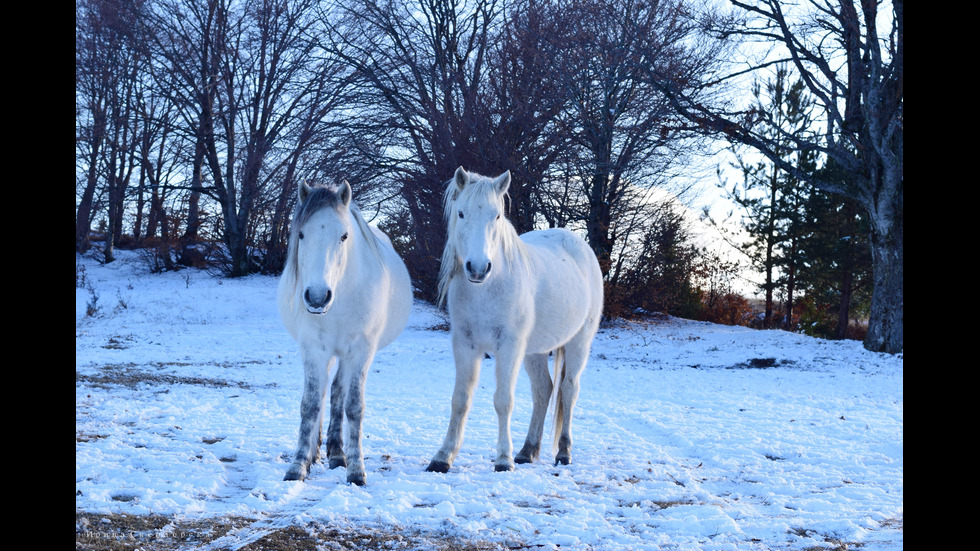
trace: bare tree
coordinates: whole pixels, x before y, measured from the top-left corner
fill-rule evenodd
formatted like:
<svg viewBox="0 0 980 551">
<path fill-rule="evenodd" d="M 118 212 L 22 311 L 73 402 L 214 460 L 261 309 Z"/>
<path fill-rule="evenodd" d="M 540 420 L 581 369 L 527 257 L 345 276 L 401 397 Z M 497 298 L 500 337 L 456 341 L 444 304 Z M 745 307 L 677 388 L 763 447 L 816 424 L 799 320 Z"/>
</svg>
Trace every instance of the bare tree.
<svg viewBox="0 0 980 551">
<path fill-rule="evenodd" d="M 820 189 L 856 200 L 868 214 L 871 225 L 874 287 L 866 349 L 893 353 L 903 351 L 904 302 L 903 251 L 904 232 L 903 165 L 903 85 L 904 81 L 903 0 L 893 0 L 884 13 L 879 13 L 879 1 L 811 0 L 795 7 L 776 0 L 731 1 L 735 17 L 712 22 L 709 28 L 721 39 L 745 38 L 765 47 L 766 58 L 752 60 L 751 70 L 761 70 L 778 63 L 791 63 L 826 118 L 826 131 L 785 136 L 795 150 L 818 152 L 833 160 L 847 176 L 843 179 L 827 180 L 790 164 L 765 132 L 776 128 L 774 122 L 755 109 L 726 110 L 700 102 L 676 87 L 668 76 L 652 70 L 650 81 L 661 89 L 684 116 L 708 131 L 720 133 L 732 141 L 751 146 L 781 167 Z"/>
<path fill-rule="evenodd" d="M 556 7 L 552 2 L 523 1 L 505 4 L 501 29 L 490 37 L 491 45 L 485 84 L 481 88 L 484 113 L 474 123 L 475 143 L 481 158 L 498 172 L 509 170 L 513 176 L 509 192 L 509 217 L 520 233 L 533 230 L 543 217 L 549 226 L 565 225 L 567 219 L 562 217 L 565 205 L 553 199 L 547 188 L 550 180 L 554 179 L 558 161 L 573 146 L 564 119 L 567 103 L 560 81 L 554 76 L 565 74 L 566 57 L 554 57 L 553 36 Z"/>
<path fill-rule="evenodd" d="M 87 2 L 76 2 L 76 169 L 82 171 L 83 179 L 80 183 L 81 189 L 77 199 L 76 222 L 76 251 L 85 252 L 90 246 L 90 233 L 97 187 L 99 179 L 100 160 L 106 137 L 112 73 L 108 71 L 109 65 L 103 58 L 107 49 L 103 45 L 101 17 L 94 4 Z"/>
<path fill-rule="evenodd" d="M 338 104 L 329 97 L 339 79 L 319 46 L 318 3 L 314 1 L 256 0 L 242 3 L 229 0 L 162 0 L 147 25 L 155 30 L 155 49 L 159 62 L 168 68 L 182 120 L 181 127 L 195 145 L 189 190 L 206 194 L 220 205 L 230 275 L 244 275 L 260 268 L 251 251 L 257 232 L 269 232 L 262 214 L 266 206 L 281 199 L 294 178 L 298 155 L 311 144 L 316 128 Z M 282 224 L 281 208 L 273 224 Z"/>
<path fill-rule="evenodd" d="M 676 167 L 685 147 L 692 147 L 693 143 L 684 141 L 686 130 L 659 89 L 648 82 L 647 75 L 651 72 L 669 74 L 683 87 L 690 74 L 698 72 L 710 52 L 693 52 L 689 46 L 694 28 L 687 19 L 684 3 L 680 1 L 649 2 L 637 0 L 558 0 L 552 18 L 552 26 L 547 33 L 549 43 L 548 58 L 555 61 L 555 70 L 551 73 L 566 103 L 565 125 L 575 149 L 567 165 L 574 171 L 566 176 L 581 185 L 587 211 L 578 214 L 585 223 L 588 240 L 598 258 L 604 275 L 609 275 L 616 240 L 614 215 L 627 197 L 630 186 L 642 182 L 646 185 L 667 183 L 671 167 Z"/>
<path fill-rule="evenodd" d="M 135 104 L 136 82 L 146 67 L 146 57 L 142 49 L 137 22 L 142 3 L 114 0 L 90 0 L 76 4 L 76 111 L 76 157 L 85 176 L 76 211 L 76 250 L 83 251 L 89 247 L 89 230 L 97 209 L 95 203 L 100 181 L 104 181 L 106 232 L 105 261 L 113 261 L 114 247 L 121 235 L 127 185 L 136 167 L 136 158 L 133 154 L 139 135 Z"/>
<path fill-rule="evenodd" d="M 339 0 L 326 18 L 330 24 L 331 53 L 347 61 L 361 79 L 363 95 L 352 109 L 361 122 L 386 147 L 377 149 L 376 166 L 387 173 L 397 186 L 398 196 L 410 214 L 414 234 L 413 246 L 405 255 L 416 286 L 430 299 L 435 297 L 438 267 L 445 235 L 442 206 L 443 187 L 460 164 L 478 172 L 498 169 L 484 163 L 474 139 L 474 123 L 485 116 L 478 97 L 486 69 L 489 30 L 499 17 L 499 0 L 424 0 L 414 3 L 391 0 Z"/>
<path fill-rule="evenodd" d="M 350 75 L 343 64 L 335 58 L 323 58 L 320 62 L 323 66 L 316 81 L 317 87 L 299 107 L 295 123 L 290 130 L 288 140 L 290 147 L 277 158 L 277 164 L 272 171 L 276 176 L 278 190 L 268 196 L 264 211 L 266 229 L 262 239 L 266 249 L 262 270 L 269 273 L 275 273 L 281 270 L 286 259 L 289 217 L 295 202 L 297 186 L 301 180 L 338 182 L 346 179 L 356 186 L 356 196 L 359 202 L 376 190 L 371 184 L 375 177 L 368 156 L 361 151 L 365 146 L 342 114 L 351 102 Z"/>
<path fill-rule="evenodd" d="M 136 189 L 136 208 L 133 223 L 133 236 L 138 244 L 145 238 L 151 238 L 157 235 L 165 239 L 170 236 L 168 215 L 164 206 L 169 191 L 167 186 L 170 179 L 180 172 L 186 146 L 182 136 L 177 132 L 176 117 L 177 113 L 168 89 L 157 86 L 164 81 L 153 74 L 160 68 L 148 63 L 148 68 L 137 81 L 134 102 L 140 122 L 139 134 L 134 153 L 138 160 L 139 177 Z"/>
</svg>

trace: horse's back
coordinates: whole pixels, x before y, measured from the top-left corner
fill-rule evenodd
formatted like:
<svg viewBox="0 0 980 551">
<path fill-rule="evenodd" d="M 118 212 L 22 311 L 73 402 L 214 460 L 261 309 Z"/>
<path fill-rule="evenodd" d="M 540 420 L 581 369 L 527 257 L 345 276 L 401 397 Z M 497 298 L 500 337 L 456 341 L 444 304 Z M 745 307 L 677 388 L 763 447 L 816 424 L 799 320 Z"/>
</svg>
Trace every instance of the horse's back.
<svg viewBox="0 0 980 551">
<path fill-rule="evenodd" d="M 372 227 L 373 231 L 383 237 L 381 250 L 389 290 L 387 298 L 388 320 L 384 331 L 379 342 L 379 348 L 386 346 L 401 334 L 406 326 L 411 311 L 413 299 L 410 277 L 406 266 L 401 258 L 394 249 L 390 241 L 384 233 Z"/>
<path fill-rule="evenodd" d="M 571 283 L 575 287 L 592 294 L 599 293 L 596 297 L 589 296 L 601 300 L 602 282 L 601 270 L 595 255 L 584 239 L 573 232 L 563 228 L 553 228 L 525 233 L 520 237 L 536 257 L 535 262 L 544 279 L 560 279 Z"/>
<path fill-rule="evenodd" d="M 595 254 L 582 238 L 567 229 L 555 228 L 524 233 L 521 238 L 527 246 L 529 259 L 536 284 L 534 295 L 536 324 L 543 331 L 550 332 L 561 331 L 569 338 L 586 327 L 593 333 L 602 313 L 603 287 L 601 271 Z"/>
<path fill-rule="evenodd" d="M 369 247 L 370 255 L 375 255 L 380 262 L 380 270 L 367 270 L 361 283 L 371 290 L 368 295 L 360 306 L 376 313 L 382 313 L 385 318 L 377 343 L 379 349 L 388 345 L 403 332 L 411 311 L 413 297 L 410 278 L 406 265 L 395 250 L 389 237 L 378 228 L 367 223 L 358 212 L 356 222 L 362 227 L 365 239 L 375 239 L 374 247 Z M 378 265 L 368 260 L 364 265 Z"/>
</svg>

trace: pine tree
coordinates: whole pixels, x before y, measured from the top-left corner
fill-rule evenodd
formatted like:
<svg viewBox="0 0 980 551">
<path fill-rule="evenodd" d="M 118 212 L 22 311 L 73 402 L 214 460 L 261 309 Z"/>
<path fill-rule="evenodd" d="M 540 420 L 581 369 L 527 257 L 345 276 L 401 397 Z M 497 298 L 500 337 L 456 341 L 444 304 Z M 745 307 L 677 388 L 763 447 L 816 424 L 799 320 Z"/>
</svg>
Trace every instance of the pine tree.
<svg viewBox="0 0 980 551">
<path fill-rule="evenodd" d="M 766 306 L 763 326 L 767 328 L 779 326 L 789 329 L 794 327 L 793 311 L 797 274 L 800 263 L 799 251 L 803 228 L 803 211 L 810 188 L 798 178 L 780 169 L 768 158 L 753 164 L 738 158 L 737 162 L 742 171 L 743 181 L 728 191 L 731 198 L 744 209 L 745 227 L 751 238 L 744 246 L 744 250 L 754 265 L 766 277 L 759 290 L 764 293 Z M 790 85 L 787 67 L 779 67 L 772 79 L 763 86 L 756 82 L 753 91 L 756 111 L 759 116 L 768 120 L 774 129 L 771 138 L 789 140 L 788 136 L 807 131 L 812 124 L 811 113 L 812 102 L 807 93 L 804 84 L 799 80 Z M 814 152 L 794 152 L 788 144 L 783 150 L 784 159 L 807 172 L 817 170 L 818 158 Z M 782 323 L 777 324 L 774 312 L 777 290 L 785 297 L 786 310 Z"/>
<path fill-rule="evenodd" d="M 848 328 L 852 314 L 867 315 L 870 305 L 872 285 L 871 252 L 868 236 L 870 232 L 868 221 L 855 201 L 815 190 L 810 193 L 806 206 L 804 228 L 806 235 L 800 257 L 806 266 L 800 282 L 805 294 L 805 304 L 801 328 L 805 333 L 826 338 L 863 338 L 863 335 L 848 335 Z M 822 170 L 829 179 L 832 173 L 842 174 L 832 161 Z"/>
</svg>

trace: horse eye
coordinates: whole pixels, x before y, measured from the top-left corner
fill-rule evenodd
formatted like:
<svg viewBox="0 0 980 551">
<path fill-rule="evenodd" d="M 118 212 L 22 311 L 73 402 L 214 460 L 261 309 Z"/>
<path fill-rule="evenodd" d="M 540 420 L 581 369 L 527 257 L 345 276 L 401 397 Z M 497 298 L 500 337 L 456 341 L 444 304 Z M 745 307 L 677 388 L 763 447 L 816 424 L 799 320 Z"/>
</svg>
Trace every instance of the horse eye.
<svg viewBox="0 0 980 551">
<path fill-rule="evenodd" d="M 458 213 L 458 217 L 461 219 L 465 217 L 464 216 L 462 212 L 463 211 L 459 211 Z"/>
<path fill-rule="evenodd" d="M 348 237 L 348 233 L 345 232 L 341 237 L 341 241 L 346 241 Z"/>
<path fill-rule="evenodd" d="M 500 220 L 498 219 L 500 219 L 500 214 L 497 214 L 496 219 Z"/>
<path fill-rule="evenodd" d="M 299 232 L 298 236 L 300 240 L 304 238 L 304 236 L 303 232 Z"/>
</svg>

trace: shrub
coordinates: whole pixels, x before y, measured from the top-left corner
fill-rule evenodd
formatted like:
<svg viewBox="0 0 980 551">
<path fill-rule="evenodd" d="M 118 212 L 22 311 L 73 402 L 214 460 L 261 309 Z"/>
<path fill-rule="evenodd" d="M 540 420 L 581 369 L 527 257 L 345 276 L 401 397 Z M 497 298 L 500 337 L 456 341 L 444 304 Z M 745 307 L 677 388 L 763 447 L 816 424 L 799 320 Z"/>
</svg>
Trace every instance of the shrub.
<svg viewBox="0 0 980 551">
<path fill-rule="evenodd" d="M 732 292 L 719 293 L 714 291 L 701 294 L 701 308 L 698 320 L 728 325 L 749 326 L 754 318 L 754 312 L 748 300 L 739 294 Z"/>
</svg>

